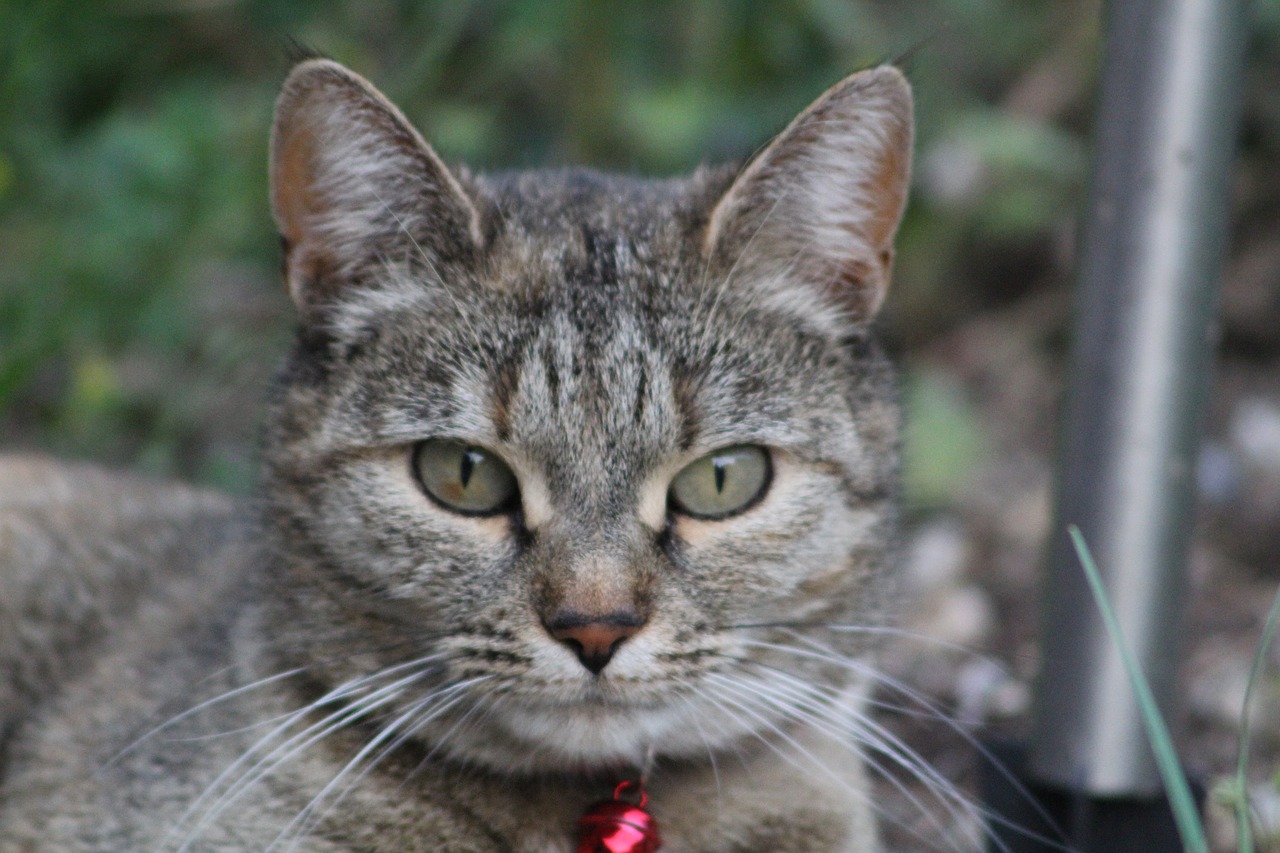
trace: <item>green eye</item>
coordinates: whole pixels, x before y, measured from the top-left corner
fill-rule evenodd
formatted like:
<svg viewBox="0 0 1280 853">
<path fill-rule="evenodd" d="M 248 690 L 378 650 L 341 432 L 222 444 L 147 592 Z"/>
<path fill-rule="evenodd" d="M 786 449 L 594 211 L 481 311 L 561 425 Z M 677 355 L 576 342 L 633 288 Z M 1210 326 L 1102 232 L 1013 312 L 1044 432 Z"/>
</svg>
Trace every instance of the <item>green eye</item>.
<svg viewBox="0 0 1280 853">
<path fill-rule="evenodd" d="M 763 447 L 749 445 L 739 445 L 725 448 L 706 455 L 689 464 L 672 480 L 668 501 L 674 510 L 696 518 L 709 519 L 721 519 L 740 513 L 758 501 L 767 490 L 772 474 L 769 454 Z"/>
<path fill-rule="evenodd" d="M 461 514 L 479 516 L 507 512 L 514 508 L 518 500 L 518 485 L 514 473 L 496 455 L 486 450 L 454 441 L 436 439 L 423 442 L 416 447 L 413 457 L 414 472 L 420 485 L 429 496 L 445 507 Z"/>
</svg>

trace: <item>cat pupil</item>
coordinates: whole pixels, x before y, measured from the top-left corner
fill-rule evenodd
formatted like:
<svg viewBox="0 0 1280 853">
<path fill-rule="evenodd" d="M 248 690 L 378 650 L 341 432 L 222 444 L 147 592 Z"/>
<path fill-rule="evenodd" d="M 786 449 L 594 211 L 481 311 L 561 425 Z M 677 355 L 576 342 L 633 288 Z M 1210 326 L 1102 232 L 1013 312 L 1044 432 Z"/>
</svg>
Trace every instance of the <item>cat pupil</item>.
<svg viewBox="0 0 1280 853">
<path fill-rule="evenodd" d="M 715 482 L 717 493 L 722 494 L 724 490 L 724 485 L 726 477 L 726 470 L 730 461 L 722 457 L 713 460 Z"/>
<path fill-rule="evenodd" d="M 464 490 L 466 489 L 470 480 L 477 462 L 480 461 L 480 455 L 475 451 L 471 449 L 466 449 L 461 456 L 459 481 Z"/>
</svg>

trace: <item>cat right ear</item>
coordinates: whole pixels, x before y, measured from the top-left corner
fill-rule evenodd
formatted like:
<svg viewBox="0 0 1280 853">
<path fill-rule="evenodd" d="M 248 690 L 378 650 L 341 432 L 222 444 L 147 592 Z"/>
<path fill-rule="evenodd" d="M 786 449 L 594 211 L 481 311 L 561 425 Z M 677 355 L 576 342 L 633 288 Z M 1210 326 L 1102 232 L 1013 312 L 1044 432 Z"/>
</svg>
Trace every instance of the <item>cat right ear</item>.
<svg viewBox="0 0 1280 853">
<path fill-rule="evenodd" d="M 853 74 L 824 93 L 743 169 L 710 213 L 703 248 L 712 270 L 729 278 L 739 278 L 761 298 L 809 315 L 830 313 L 836 326 L 862 323 L 873 317 L 884 299 L 892 268 L 894 236 L 906 203 L 913 136 L 912 99 L 908 83 L 899 71 L 887 65 Z"/>
<path fill-rule="evenodd" d="M 288 77 L 277 102 L 271 141 L 271 203 L 284 248 L 284 278 L 289 294 L 306 319 L 341 299 L 343 289 L 374 280 L 388 263 L 417 263 L 431 270 L 443 263 L 468 260 L 484 243 L 477 209 L 462 186 L 397 108 L 363 78 L 330 60 L 312 59 L 297 65 Z"/>
</svg>

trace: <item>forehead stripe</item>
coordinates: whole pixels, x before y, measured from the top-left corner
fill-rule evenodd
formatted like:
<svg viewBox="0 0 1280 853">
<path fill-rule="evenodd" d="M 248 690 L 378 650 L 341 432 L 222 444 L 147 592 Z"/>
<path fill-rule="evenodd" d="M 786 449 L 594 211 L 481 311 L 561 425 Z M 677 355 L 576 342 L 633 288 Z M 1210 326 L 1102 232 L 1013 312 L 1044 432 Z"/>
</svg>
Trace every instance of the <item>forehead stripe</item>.
<svg viewBox="0 0 1280 853">
<path fill-rule="evenodd" d="M 511 433 L 510 411 L 513 398 L 518 388 L 521 372 L 521 366 L 516 360 L 510 360 L 499 366 L 495 373 L 492 385 L 492 394 L 490 402 L 491 415 L 496 436 L 501 441 L 509 441 Z"/>
</svg>

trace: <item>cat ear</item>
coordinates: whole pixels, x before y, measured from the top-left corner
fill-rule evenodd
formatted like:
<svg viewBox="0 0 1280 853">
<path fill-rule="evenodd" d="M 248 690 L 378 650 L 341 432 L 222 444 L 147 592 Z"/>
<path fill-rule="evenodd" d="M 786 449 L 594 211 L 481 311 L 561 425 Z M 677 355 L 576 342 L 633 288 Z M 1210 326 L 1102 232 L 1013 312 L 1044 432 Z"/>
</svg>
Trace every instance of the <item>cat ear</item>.
<svg viewBox="0 0 1280 853">
<path fill-rule="evenodd" d="M 284 245 L 284 278 L 290 295 L 305 317 L 339 298 L 343 289 L 377 274 L 380 266 L 400 260 L 424 262 L 428 267 L 471 256 L 482 246 L 478 212 L 461 185 L 398 109 L 364 79 L 333 61 L 318 59 L 299 63 L 288 77 L 277 102 L 271 141 L 271 203 Z"/>
<path fill-rule="evenodd" d="M 703 248 L 715 272 L 734 278 L 750 278 L 766 295 L 794 305 L 795 298 L 809 296 L 844 319 L 856 322 L 872 318 L 882 303 L 890 279 L 893 257 L 893 238 L 905 207 L 909 181 L 913 130 L 911 90 L 902 73 L 886 65 L 854 74 L 832 87 L 799 116 L 742 170 L 711 212 Z"/>
</svg>

